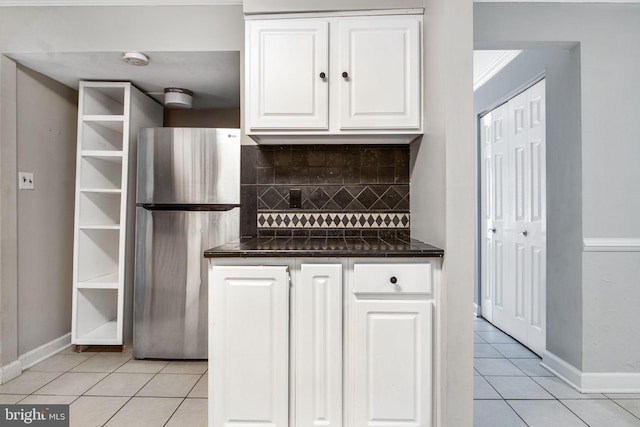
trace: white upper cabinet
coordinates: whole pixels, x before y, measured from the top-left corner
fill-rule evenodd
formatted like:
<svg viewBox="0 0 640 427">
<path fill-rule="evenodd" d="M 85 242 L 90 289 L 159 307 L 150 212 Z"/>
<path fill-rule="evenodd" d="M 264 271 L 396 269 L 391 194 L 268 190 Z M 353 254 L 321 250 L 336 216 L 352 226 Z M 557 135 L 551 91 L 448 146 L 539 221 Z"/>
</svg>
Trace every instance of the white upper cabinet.
<svg viewBox="0 0 640 427">
<path fill-rule="evenodd" d="M 247 29 L 249 74 L 247 79 L 249 96 L 247 105 L 248 121 L 252 129 L 264 129 L 283 128 L 328 130 L 328 32 L 329 26 L 327 21 L 308 19 L 306 20 L 269 20 L 248 22 Z"/>
<path fill-rule="evenodd" d="M 321 136 L 403 135 L 407 143 L 422 131 L 421 38 L 422 15 L 381 15 L 368 17 L 352 16 L 277 19 L 251 19 L 246 22 L 246 107 L 245 126 L 248 134 L 263 142 L 276 135 Z M 393 142 L 393 138 L 381 138 L 379 142 Z"/>
<path fill-rule="evenodd" d="M 376 17 L 378 18 L 344 20 L 338 22 L 339 44 L 339 69 L 333 71 L 340 83 L 340 129 L 409 129 L 416 130 L 420 128 L 420 31 L 419 22 L 416 17 Z"/>
</svg>

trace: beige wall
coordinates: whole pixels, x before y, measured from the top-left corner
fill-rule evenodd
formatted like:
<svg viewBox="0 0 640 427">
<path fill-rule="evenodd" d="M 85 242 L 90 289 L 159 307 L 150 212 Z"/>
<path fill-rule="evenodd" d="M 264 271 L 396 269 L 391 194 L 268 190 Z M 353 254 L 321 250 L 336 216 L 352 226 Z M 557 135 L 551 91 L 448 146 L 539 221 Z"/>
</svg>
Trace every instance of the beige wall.
<svg viewBox="0 0 640 427">
<path fill-rule="evenodd" d="M 197 110 L 164 109 L 164 127 L 196 127 L 219 128 L 240 128 L 240 108 L 236 109 L 221 109 Z"/>
<path fill-rule="evenodd" d="M 35 190 L 19 190 L 17 199 L 18 249 L 18 353 L 22 354 L 68 333 L 71 322 L 71 304 L 76 140 L 77 108 L 77 92 L 47 77 L 19 66 L 17 74 L 17 163 L 18 171 L 34 172 Z"/>
<path fill-rule="evenodd" d="M 407 8 L 420 8 L 424 7 L 424 0 L 326 0 L 322 1 L 314 0 L 243 0 L 244 13 L 248 14 L 263 13 L 306 12 L 323 11 L 373 10 L 378 9 Z"/>
<path fill-rule="evenodd" d="M 0 56 L 0 230 L 0 357 L 3 371 L 12 363 L 17 362 L 18 354 L 17 308 L 17 241 L 18 237 L 17 228 L 17 178 L 17 130 L 16 121 L 17 107 L 16 103 L 17 93 L 17 68 L 14 62 L 4 56 Z M 2 372 L 2 379 L 4 382 L 5 372 Z"/>
</svg>

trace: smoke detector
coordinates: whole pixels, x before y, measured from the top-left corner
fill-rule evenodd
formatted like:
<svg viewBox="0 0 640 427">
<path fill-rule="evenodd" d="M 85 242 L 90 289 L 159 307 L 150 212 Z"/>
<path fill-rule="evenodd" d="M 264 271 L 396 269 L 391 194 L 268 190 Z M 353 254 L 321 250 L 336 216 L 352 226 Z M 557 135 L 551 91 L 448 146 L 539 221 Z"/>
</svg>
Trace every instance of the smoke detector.
<svg viewBox="0 0 640 427">
<path fill-rule="evenodd" d="M 181 88 L 170 87 L 164 89 L 164 106 L 168 108 L 185 109 L 192 109 L 193 92 L 187 89 Z"/>
<path fill-rule="evenodd" d="M 149 58 L 145 54 L 138 52 L 133 51 L 129 52 L 125 52 L 122 56 L 122 60 L 126 63 L 130 65 L 137 66 L 145 66 L 149 64 Z"/>
</svg>

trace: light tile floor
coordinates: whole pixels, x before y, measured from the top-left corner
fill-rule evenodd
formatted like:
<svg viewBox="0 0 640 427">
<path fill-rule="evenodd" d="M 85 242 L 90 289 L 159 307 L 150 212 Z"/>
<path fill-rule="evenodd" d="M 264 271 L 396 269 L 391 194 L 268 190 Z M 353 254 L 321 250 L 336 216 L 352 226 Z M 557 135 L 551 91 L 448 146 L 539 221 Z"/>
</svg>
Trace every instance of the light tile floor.
<svg viewBox="0 0 640 427">
<path fill-rule="evenodd" d="M 133 360 L 131 351 L 114 352 L 107 348 L 91 348 L 79 354 L 74 352 L 74 348 L 70 348 L 37 364 L 12 381 L 0 386 L 0 403 L 51 404 L 70 404 L 70 427 L 97 427 L 101 426 L 116 427 L 207 426 L 207 361 L 177 361 Z"/>
<path fill-rule="evenodd" d="M 540 365 L 540 358 L 512 338 L 481 318 L 474 318 L 474 427 L 640 427 L 640 394 L 581 394 L 553 375 Z"/>
<path fill-rule="evenodd" d="M 0 386 L 0 404 L 18 403 L 41 404 L 70 404 L 70 427 L 114 427 L 207 426 L 207 365 L 205 361 L 178 361 L 134 360 L 130 349 L 124 353 L 95 349 L 78 354 L 70 348 L 26 370 L 20 377 Z M 481 318 L 475 318 L 474 323 L 474 385 L 474 427 L 640 427 L 640 394 L 580 394 L 543 368 L 538 357 L 516 341 Z"/>
</svg>

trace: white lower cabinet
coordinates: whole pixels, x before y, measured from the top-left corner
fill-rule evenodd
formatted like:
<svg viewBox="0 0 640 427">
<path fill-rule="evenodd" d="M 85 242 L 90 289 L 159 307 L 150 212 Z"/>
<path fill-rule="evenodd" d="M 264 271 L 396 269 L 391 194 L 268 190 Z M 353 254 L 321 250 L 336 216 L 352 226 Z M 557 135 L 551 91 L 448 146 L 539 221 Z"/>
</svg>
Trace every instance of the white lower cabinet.
<svg viewBox="0 0 640 427">
<path fill-rule="evenodd" d="M 374 263 L 353 263 L 347 306 L 350 319 L 346 381 L 347 403 L 350 408 L 350 420 L 353 427 L 428 427 L 433 425 L 433 304 L 432 263 Z"/>
<path fill-rule="evenodd" d="M 209 374 L 213 381 L 209 381 L 209 426 L 244 427 L 285 427 L 289 425 L 289 362 L 288 358 L 289 328 L 289 275 L 287 266 L 213 266 L 210 270 L 210 281 L 213 290 L 209 292 L 210 322 L 209 335 Z"/>
<path fill-rule="evenodd" d="M 428 427 L 435 425 L 433 382 L 433 324 L 437 284 L 432 278 L 441 260 L 424 258 L 387 260 L 338 258 L 330 259 L 286 259 L 277 267 L 278 259 L 225 259 L 229 265 L 215 265 L 225 260 L 212 260 L 210 274 L 209 405 L 210 427 L 250 427 L 267 425 L 271 427 Z M 288 276 L 291 270 L 291 288 Z"/>
<path fill-rule="evenodd" d="M 295 296 L 295 409 L 297 426 L 317 426 L 338 427 L 342 425 L 342 264 L 301 264 L 300 273 L 294 286 Z"/>
<path fill-rule="evenodd" d="M 431 425 L 431 388 L 432 366 L 431 356 L 432 340 L 432 303 L 428 301 L 396 300 L 362 300 L 356 299 L 354 321 L 353 375 L 349 379 L 353 386 L 347 388 L 353 392 L 354 425 L 360 427 L 425 427 Z"/>
</svg>

